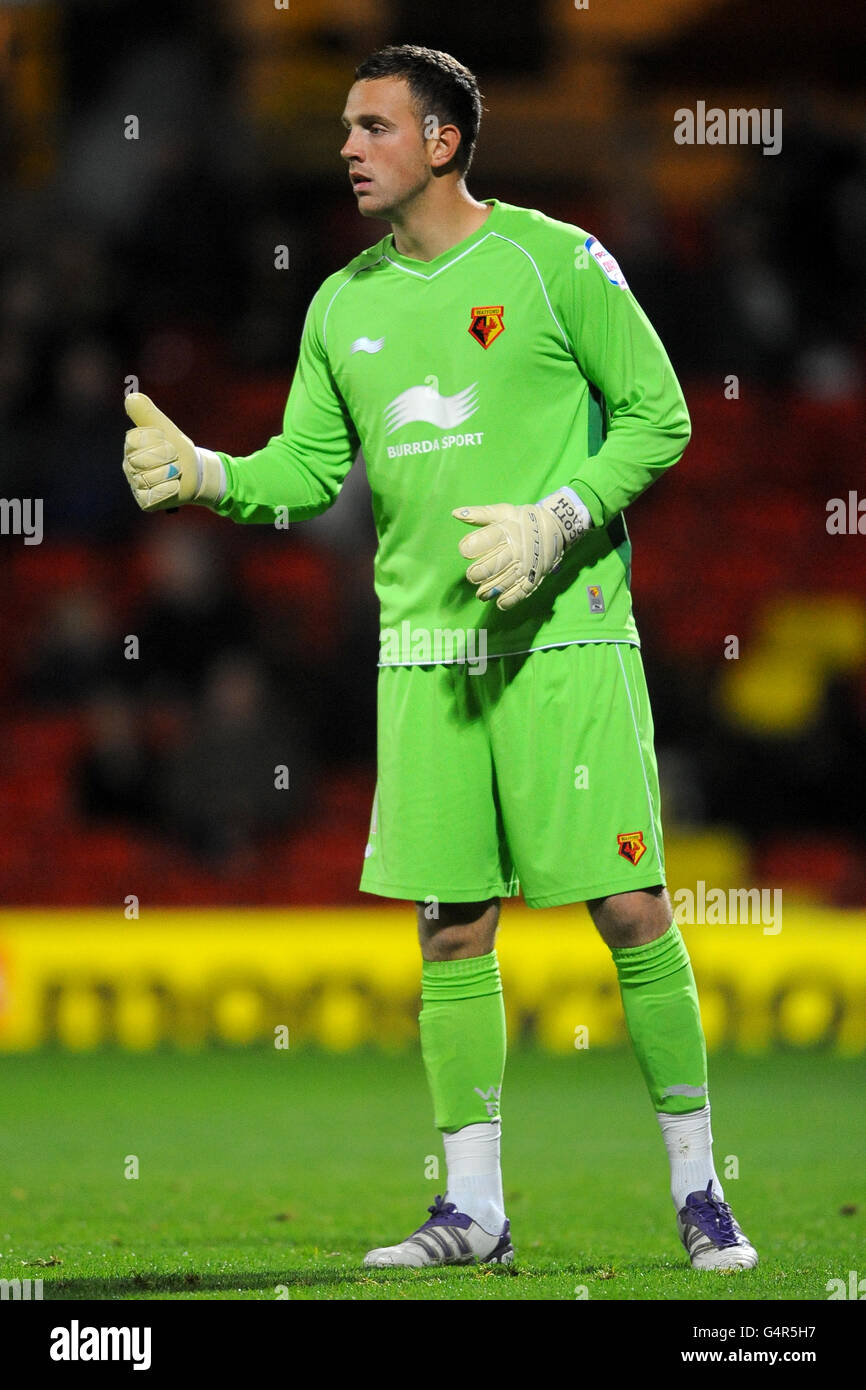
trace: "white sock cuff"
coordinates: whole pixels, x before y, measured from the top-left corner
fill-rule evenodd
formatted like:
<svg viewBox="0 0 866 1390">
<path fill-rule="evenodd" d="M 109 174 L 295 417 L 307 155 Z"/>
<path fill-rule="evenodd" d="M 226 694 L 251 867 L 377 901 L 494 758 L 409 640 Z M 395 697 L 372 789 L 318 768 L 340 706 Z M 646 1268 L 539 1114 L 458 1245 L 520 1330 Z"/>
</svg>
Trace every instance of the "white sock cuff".
<svg viewBox="0 0 866 1390">
<path fill-rule="evenodd" d="M 449 1176 L 468 1176 L 498 1171 L 501 1133 L 501 1119 L 468 1125 L 453 1133 L 443 1133 L 443 1139 Z"/>
<path fill-rule="evenodd" d="M 480 1154 L 497 1145 L 501 1138 L 501 1117 L 487 1122 L 480 1122 L 468 1125 L 453 1133 L 443 1132 L 443 1140 L 447 1154 L 450 1150 L 466 1154 L 472 1152 Z"/>
<path fill-rule="evenodd" d="M 703 1129 L 705 1125 L 709 1126 L 711 1119 L 711 1109 L 709 1099 L 704 1106 L 697 1110 L 681 1113 L 656 1112 L 657 1118 L 663 1133 L 670 1133 L 675 1131 L 683 1133 L 696 1132 Z"/>
</svg>

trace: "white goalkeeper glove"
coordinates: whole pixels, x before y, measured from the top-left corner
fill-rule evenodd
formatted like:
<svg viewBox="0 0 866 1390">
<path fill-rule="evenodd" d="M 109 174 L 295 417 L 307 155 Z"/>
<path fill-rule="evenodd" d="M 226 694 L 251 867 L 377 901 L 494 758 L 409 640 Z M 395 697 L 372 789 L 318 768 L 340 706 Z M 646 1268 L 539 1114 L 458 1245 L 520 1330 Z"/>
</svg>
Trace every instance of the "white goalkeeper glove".
<svg viewBox="0 0 866 1390">
<path fill-rule="evenodd" d="M 592 525 L 588 510 L 571 489 L 562 489 L 531 505 L 497 504 L 454 509 L 454 518 L 482 528 L 462 538 L 459 544 L 461 555 L 475 562 L 466 571 L 468 580 L 478 586 L 477 597 L 483 601 L 494 598 L 500 610 L 507 611 L 534 592 L 548 575 L 558 568 L 565 553 Z"/>
<path fill-rule="evenodd" d="M 225 490 L 226 480 L 223 463 L 214 452 L 196 447 L 148 397 L 141 393 L 131 393 L 125 400 L 126 411 L 136 427 L 127 431 L 125 438 L 123 470 L 138 506 L 145 512 L 172 509 L 190 503 L 211 506 L 219 500 Z"/>
</svg>

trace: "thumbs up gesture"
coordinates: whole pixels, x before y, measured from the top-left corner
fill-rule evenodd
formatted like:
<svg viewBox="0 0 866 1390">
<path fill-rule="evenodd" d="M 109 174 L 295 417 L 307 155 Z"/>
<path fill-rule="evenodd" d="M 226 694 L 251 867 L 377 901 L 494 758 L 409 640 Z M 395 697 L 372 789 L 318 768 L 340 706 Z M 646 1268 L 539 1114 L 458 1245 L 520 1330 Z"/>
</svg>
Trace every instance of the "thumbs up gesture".
<svg viewBox="0 0 866 1390">
<path fill-rule="evenodd" d="M 148 512 L 175 508 L 188 503 L 211 505 L 218 501 L 225 487 L 225 475 L 222 462 L 216 454 L 196 447 L 186 435 L 142 393 L 132 393 L 126 397 L 125 408 L 135 427 L 126 432 L 124 451 L 123 470 L 136 501 L 142 510 Z"/>
</svg>

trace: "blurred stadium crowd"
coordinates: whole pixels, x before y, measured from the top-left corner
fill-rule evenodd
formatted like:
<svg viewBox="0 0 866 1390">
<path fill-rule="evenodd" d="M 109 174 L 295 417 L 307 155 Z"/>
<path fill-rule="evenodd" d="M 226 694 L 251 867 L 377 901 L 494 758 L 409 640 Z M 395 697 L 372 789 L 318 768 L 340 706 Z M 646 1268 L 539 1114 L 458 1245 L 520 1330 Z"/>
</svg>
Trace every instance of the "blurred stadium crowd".
<svg viewBox="0 0 866 1390">
<path fill-rule="evenodd" d="M 44 498 L 43 544 L 3 535 L 0 692 L 0 899 L 5 903 L 112 903 L 138 891 L 151 902 L 354 902 L 375 778 L 375 684 L 379 629 L 371 579 L 375 537 L 361 460 L 331 513 L 283 534 L 233 526 L 203 513 L 142 518 L 120 472 L 124 392 L 133 377 L 199 443 L 242 455 L 278 431 L 307 303 L 322 279 L 389 229 L 358 218 L 339 159 L 339 117 L 355 63 L 383 42 L 421 42 L 448 49 L 476 70 L 489 107 L 469 183 L 472 194 L 528 205 L 592 230 L 613 250 L 675 362 L 693 414 L 693 441 L 682 463 L 630 511 L 635 603 L 654 708 L 670 842 L 715 844 L 717 880 L 780 885 L 842 905 L 866 902 L 860 791 L 866 780 L 866 538 L 827 532 L 827 501 L 862 486 L 866 190 L 863 92 L 855 88 L 864 24 L 850 18 L 834 60 L 802 6 L 791 5 L 771 87 L 755 50 L 749 7 L 736 3 L 659 4 L 648 30 L 645 7 L 621 1 L 598 25 L 566 4 L 515 7 L 504 16 L 486 2 L 448 20 L 409 3 L 316 3 L 286 11 L 250 3 L 149 4 L 147 13 L 105 0 L 1 8 L 4 197 L 0 211 L 0 496 Z M 783 108 L 783 151 L 680 149 L 671 139 L 674 109 L 722 93 L 718 104 Z M 725 55 L 747 53 L 738 87 Z M 274 787 L 278 765 L 289 767 L 289 791 Z M 289 269 L 275 270 L 276 247 L 288 247 Z"/>
</svg>

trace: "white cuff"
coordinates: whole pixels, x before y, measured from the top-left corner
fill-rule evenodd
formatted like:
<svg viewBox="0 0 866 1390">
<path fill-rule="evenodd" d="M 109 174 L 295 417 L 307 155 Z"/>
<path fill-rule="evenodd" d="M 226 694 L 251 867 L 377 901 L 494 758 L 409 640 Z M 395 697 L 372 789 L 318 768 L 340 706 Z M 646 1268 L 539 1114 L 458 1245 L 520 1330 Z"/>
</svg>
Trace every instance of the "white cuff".
<svg viewBox="0 0 866 1390">
<path fill-rule="evenodd" d="M 593 525 L 593 523 L 588 509 L 574 490 L 567 486 L 563 486 L 559 491 L 565 493 L 573 503 L 583 524 L 584 530 L 590 529 Z"/>
<path fill-rule="evenodd" d="M 564 487 L 548 495 L 535 505 L 544 506 L 556 516 L 564 533 L 566 548 L 578 540 L 593 524 L 588 510 L 574 491 L 568 487 Z"/>
<path fill-rule="evenodd" d="M 193 501 L 201 505 L 213 506 L 221 500 L 227 490 L 227 480 L 225 468 L 222 459 L 212 451 L 196 446 L 197 476 L 196 489 Z"/>
</svg>

